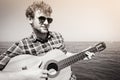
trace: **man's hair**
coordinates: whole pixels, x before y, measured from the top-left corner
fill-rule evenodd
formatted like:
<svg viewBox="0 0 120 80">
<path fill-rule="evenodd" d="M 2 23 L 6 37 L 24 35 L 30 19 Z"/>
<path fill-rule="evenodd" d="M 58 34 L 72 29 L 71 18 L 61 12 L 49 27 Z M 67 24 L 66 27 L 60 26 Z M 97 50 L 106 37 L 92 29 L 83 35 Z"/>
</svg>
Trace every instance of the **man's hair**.
<svg viewBox="0 0 120 80">
<path fill-rule="evenodd" d="M 34 1 L 36 2 L 32 2 L 34 3 L 32 4 L 26 9 L 26 13 L 25 14 L 27 18 L 32 18 L 33 20 L 34 16 L 34 12 L 37 10 L 39 10 L 45 14 L 50 15 L 52 12 L 52 8 L 50 7 L 51 6 L 42 1 Z"/>
</svg>

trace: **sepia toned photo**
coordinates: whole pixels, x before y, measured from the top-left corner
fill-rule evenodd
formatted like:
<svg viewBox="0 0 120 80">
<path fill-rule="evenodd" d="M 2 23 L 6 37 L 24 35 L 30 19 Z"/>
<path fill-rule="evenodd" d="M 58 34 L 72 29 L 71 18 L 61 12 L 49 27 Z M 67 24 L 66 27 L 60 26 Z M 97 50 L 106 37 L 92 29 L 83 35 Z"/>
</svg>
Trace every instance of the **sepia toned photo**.
<svg viewBox="0 0 120 80">
<path fill-rule="evenodd" d="M 0 80 L 119 80 L 120 78 L 120 38 L 120 0 L 56 0 L 0 0 Z"/>
</svg>

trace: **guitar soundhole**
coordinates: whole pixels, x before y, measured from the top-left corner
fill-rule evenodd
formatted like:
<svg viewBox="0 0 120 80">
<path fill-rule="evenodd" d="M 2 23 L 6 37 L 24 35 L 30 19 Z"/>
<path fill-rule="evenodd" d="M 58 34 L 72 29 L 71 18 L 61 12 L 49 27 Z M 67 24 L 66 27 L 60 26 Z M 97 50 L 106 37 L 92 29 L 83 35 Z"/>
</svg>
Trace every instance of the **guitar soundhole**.
<svg viewBox="0 0 120 80">
<path fill-rule="evenodd" d="M 54 69 L 57 71 L 58 71 L 58 66 L 54 63 L 50 63 L 47 68 L 47 70 Z"/>
<path fill-rule="evenodd" d="M 49 73 L 48 77 L 52 78 L 56 77 L 59 73 L 59 70 L 57 62 L 58 63 L 56 60 L 51 60 L 49 61 L 45 64 L 44 69 L 46 69 L 50 72 Z"/>
<path fill-rule="evenodd" d="M 58 70 L 58 66 L 54 63 L 50 63 L 47 68 L 47 69 L 50 73 L 50 75 L 56 75 Z"/>
</svg>

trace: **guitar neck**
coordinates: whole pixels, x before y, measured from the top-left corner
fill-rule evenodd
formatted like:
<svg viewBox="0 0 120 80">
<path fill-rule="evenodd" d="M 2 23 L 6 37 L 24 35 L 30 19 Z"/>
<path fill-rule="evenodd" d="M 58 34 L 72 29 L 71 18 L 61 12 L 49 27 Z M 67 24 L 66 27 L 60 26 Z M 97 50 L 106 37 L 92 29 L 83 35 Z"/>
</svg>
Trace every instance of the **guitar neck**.
<svg viewBox="0 0 120 80">
<path fill-rule="evenodd" d="M 60 70 L 71 65 L 72 64 L 80 60 L 83 60 L 86 56 L 87 58 L 87 54 L 85 54 L 86 51 L 95 52 L 93 53 L 98 52 L 96 48 L 94 47 L 91 48 L 76 54 L 65 59 L 60 61 L 59 63 L 58 61 L 59 70 Z"/>
<path fill-rule="evenodd" d="M 94 46 L 79 53 L 69 57 L 65 59 L 58 62 L 59 68 L 58 66 L 59 70 L 60 70 L 71 65 L 72 64 L 80 60 L 82 60 L 89 55 L 85 54 L 86 51 L 92 52 L 96 53 L 97 52 L 103 51 L 106 47 L 106 44 L 103 42 L 101 42 L 99 43 Z"/>
</svg>

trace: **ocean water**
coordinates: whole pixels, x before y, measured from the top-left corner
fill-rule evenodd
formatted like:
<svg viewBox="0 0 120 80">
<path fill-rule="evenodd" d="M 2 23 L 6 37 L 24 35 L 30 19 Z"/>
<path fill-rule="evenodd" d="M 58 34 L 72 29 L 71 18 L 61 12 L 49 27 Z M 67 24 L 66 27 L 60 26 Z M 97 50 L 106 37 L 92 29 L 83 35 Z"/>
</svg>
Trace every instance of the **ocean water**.
<svg viewBox="0 0 120 80">
<path fill-rule="evenodd" d="M 120 80 L 120 42 L 105 42 L 107 47 L 105 50 L 99 53 L 95 53 L 97 54 L 90 60 L 82 60 L 77 62 L 73 64 L 72 65 L 72 69 L 73 73 L 77 76 L 77 80 Z M 97 43 L 98 42 L 65 42 L 66 48 L 69 52 L 80 52 L 85 49 Z M 4 53 L 13 43 L 14 42 L 0 42 L 0 54 Z"/>
</svg>

